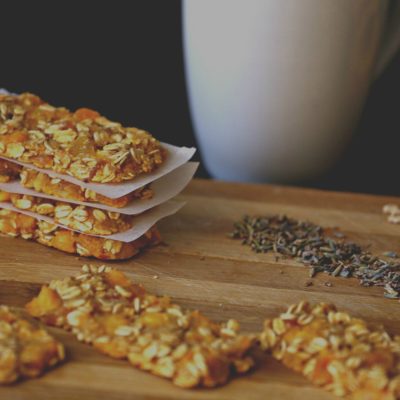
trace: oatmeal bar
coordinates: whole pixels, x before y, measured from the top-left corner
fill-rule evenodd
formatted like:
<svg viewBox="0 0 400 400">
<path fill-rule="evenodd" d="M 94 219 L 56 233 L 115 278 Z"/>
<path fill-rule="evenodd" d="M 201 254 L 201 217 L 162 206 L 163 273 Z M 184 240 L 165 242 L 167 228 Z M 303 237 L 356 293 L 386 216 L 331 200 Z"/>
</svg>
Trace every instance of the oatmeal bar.
<svg viewBox="0 0 400 400">
<path fill-rule="evenodd" d="M 321 386 L 339 396 L 349 396 L 353 399 L 386 400 L 400 399 L 400 337 L 392 338 L 382 327 L 374 329 L 368 326 L 364 320 L 352 317 L 344 312 L 338 312 L 334 305 L 321 303 L 312 307 L 305 301 L 288 308 L 280 317 L 265 321 L 264 330 L 260 337 L 262 348 L 271 350 L 274 357 L 290 368 L 301 373 L 315 384 Z"/>
<path fill-rule="evenodd" d="M 131 127 L 123 127 L 118 123 L 110 121 L 95 111 L 84 108 L 71 112 L 65 108 L 57 108 L 50 105 L 33 94 L 24 93 L 20 95 L 0 95 L 0 155 L 20 161 L 32 164 L 39 167 L 70 175 L 85 182 L 114 183 L 130 180 L 144 173 L 152 172 L 164 161 L 165 153 L 159 142 L 146 131 Z"/>
<path fill-rule="evenodd" d="M 31 169 L 23 168 L 20 175 L 22 186 L 49 195 L 61 198 L 85 202 L 96 202 L 110 206 L 120 208 L 124 207 L 134 199 L 143 200 L 149 199 L 154 195 L 149 185 L 147 185 L 121 197 L 112 199 L 95 192 L 92 190 L 84 188 L 64 180 L 57 178 L 52 178 L 46 174 Z"/>
<path fill-rule="evenodd" d="M 0 183 L 5 183 L 19 178 L 20 170 L 21 172 L 21 167 L 18 165 L 2 159 L 0 159 Z"/>
<path fill-rule="evenodd" d="M 37 220 L 29 216 L 5 209 L 0 209 L 0 232 L 15 237 L 21 236 L 22 238 L 34 240 L 42 244 L 70 253 L 74 253 L 83 256 L 90 256 L 101 259 L 127 259 L 137 254 L 142 248 L 160 242 L 160 237 L 156 227 L 151 228 L 148 232 L 136 240 L 126 243 L 114 240 L 91 236 L 71 231 L 46 222 Z"/>
<path fill-rule="evenodd" d="M 60 224 L 87 234 L 104 235 L 109 235 L 115 233 L 123 232 L 133 227 L 134 216 L 124 215 L 117 212 L 107 211 L 85 206 L 26 195 L 10 193 L 0 190 L 0 202 L 9 202 L 19 209 L 33 212 L 53 218 L 55 223 Z"/>
<path fill-rule="evenodd" d="M 31 315 L 39 318 L 47 324 L 64 328 L 73 332 L 79 340 L 91 344 L 100 351 L 112 357 L 123 359 L 127 357 L 134 366 L 152 373 L 172 380 L 175 385 L 187 388 L 199 386 L 211 387 L 225 383 L 228 379 L 232 371 L 245 372 L 253 365 L 253 360 L 248 354 L 254 342 L 254 336 L 238 334 L 239 325 L 234 319 L 222 324 L 214 323 L 197 311 L 186 311 L 176 304 L 172 303 L 170 298 L 148 294 L 142 286 L 131 281 L 124 273 L 106 266 L 98 267 L 84 265 L 80 275 L 62 280 L 54 280 L 47 286 L 43 286 L 38 296 L 25 306 Z"/>
<path fill-rule="evenodd" d="M 0 384 L 7 384 L 15 382 L 18 378 L 33 378 L 42 374 L 44 370 L 55 365 L 64 359 L 64 347 L 43 329 L 16 315 L 5 306 L 0 306 Z"/>
</svg>

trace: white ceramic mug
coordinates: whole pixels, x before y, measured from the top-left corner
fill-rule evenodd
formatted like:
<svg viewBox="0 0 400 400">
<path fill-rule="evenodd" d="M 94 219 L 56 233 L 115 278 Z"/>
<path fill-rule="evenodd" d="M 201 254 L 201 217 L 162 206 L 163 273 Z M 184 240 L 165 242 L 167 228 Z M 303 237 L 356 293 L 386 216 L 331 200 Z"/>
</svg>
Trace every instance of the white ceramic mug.
<svg viewBox="0 0 400 400">
<path fill-rule="evenodd" d="M 370 84 L 376 72 L 382 70 L 400 43 L 400 5 L 389 5 L 387 0 L 183 0 L 184 49 L 187 84 L 192 118 L 204 162 L 211 175 L 220 179 L 246 181 L 291 182 L 312 177 L 329 167 L 342 150 L 356 124 Z"/>
</svg>

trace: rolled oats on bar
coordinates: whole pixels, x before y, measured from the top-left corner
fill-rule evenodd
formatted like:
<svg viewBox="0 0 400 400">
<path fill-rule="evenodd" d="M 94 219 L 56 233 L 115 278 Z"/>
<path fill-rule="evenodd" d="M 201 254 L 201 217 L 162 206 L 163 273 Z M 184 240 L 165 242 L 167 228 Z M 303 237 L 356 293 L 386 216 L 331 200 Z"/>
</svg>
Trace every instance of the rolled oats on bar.
<svg viewBox="0 0 400 400">
<path fill-rule="evenodd" d="M 233 371 L 240 373 L 247 371 L 253 366 L 253 360 L 249 353 L 254 343 L 254 336 L 239 334 L 239 324 L 234 320 L 219 324 L 213 322 L 197 311 L 187 311 L 178 305 L 171 302 L 170 298 L 148 294 L 142 286 L 131 281 L 124 273 L 106 266 L 98 267 L 86 265 L 82 269 L 82 273 L 74 277 L 53 281 L 47 286 L 43 286 L 39 294 L 26 307 L 29 313 L 48 324 L 71 330 L 78 339 L 92 345 L 100 351 L 115 358 L 128 359 L 132 365 L 156 375 L 172 380 L 175 385 L 187 388 L 199 386 L 211 387 L 225 383 L 229 378 Z"/>
<path fill-rule="evenodd" d="M 0 306 L 0 384 L 9 384 L 14 382 L 21 378 L 34 378 L 40 375 L 47 369 L 59 363 L 64 359 L 64 348 L 62 344 L 56 340 L 48 333 L 43 329 L 25 319 L 21 318 L 13 313 L 7 306 Z"/>
<path fill-rule="evenodd" d="M 109 183 L 115 183 L 131 180 L 140 175 L 154 171 L 166 159 L 166 152 L 161 146 L 159 142 L 146 131 L 131 127 L 123 127 L 118 123 L 110 121 L 95 111 L 84 108 L 71 112 L 65 108 L 57 108 L 50 105 L 33 94 L 24 93 L 19 95 L 0 94 L 0 155 L 59 173 L 70 175 L 84 182 Z"/>
<path fill-rule="evenodd" d="M 289 368 L 301 373 L 313 383 L 326 389 L 338 396 L 348 396 L 353 399 L 384 400 L 394 400 L 400 398 L 400 337 L 392 337 L 381 327 L 375 328 L 369 327 L 366 321 L 351 316 L 344 312 L 337 311 L 334 305 L 322 303 L 311 306 L 306 301 L 291 306 L 277 318 L 265 320 L 264 330 L 260 336 L 260 341 L 263 348 L 271 351 L 273 356 Z"/>
<path fill-rule="evenodd" d="M 0 232 L 15 237 L 21 237 L 25 239 L 30 239 L 47 246 L 55 248 L 65 252 L 70 253 L 107 260 L 116 259 L 126 259 L 138 254 L 142 248 L 158 243 L 160 241 L 160 237 L 156 227 L 152 227 L 149 231 L 139 238 L 131 242 L 124 242 L 92 236 L 60 228 L 56 225 L 44 221 L 40 221 L 30 216 L 19 213 L 6 209 L 0 209 Z"/>
</svg>

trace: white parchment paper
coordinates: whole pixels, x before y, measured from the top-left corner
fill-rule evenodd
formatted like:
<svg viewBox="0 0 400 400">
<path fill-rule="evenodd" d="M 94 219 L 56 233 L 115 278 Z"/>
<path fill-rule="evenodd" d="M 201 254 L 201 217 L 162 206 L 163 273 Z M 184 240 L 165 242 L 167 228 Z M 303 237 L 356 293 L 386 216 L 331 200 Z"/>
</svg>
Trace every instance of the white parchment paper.
<svg viewBox="0 0 400 400">
<path fill-rule="evenodd" d="M 134 226 L 130 229 L 124 232 L 110 235 L 95 235 L 91 234 L 88 236 L 95 236 L 125 242 L 130 242 L 137 239 L 150 229 L 154 224 L 163 218 L 174 214 L 185 205 L 185 202 L 173 200 L 170 200 L 134 218 Z M 19 209 L 15 207 L 10 203 L 0 202 L 0 208 L 8 209 L 23 214 L 28 215 L 36 219 L 46 221 L 61 227 L 62 228 L 82 233 L 81 231 L 75 230 L 63 225 L 55 223 L 53 218 L 28 211 Z"/>
<path fill-rule="evenodd" d="M 53 177 L 62 179 L 80 186 L 94 191 L 110 198 L 117 198 L 127 194 L 165 175 L 189 161 L 194 154 L 196 150 L 195 148 L 179 147 L 164 143 L 161 144 L 167 151 L 167 157 L 165 161 L 158 169 L 151 173 L 139 175 L 139 176 L 131 181 L 127 181 L 122 183 L 108 183 L 104 184 L 98 183 L 90 183 L 81 181 L 67 174 L 63 174 L 57 173 L 51 170 L 39 168 L 31 164 L 22 162 L 2 156 L 0 158 L 4 159 L 9 161 L 41 172 Z"/>
<path fill-rule="evenodd" d="M 124 207 L 118 208 L 98 203 L 90 202 L 84 202 L 57 197 L 49 195 L 30 189 L 23 187 L 18 181 L 6 183 L 0 183 L 0 190 L 11 193 L 15 193 L 50 199 L 57 201 L 62 201 L 68 203 L 78 204 L 109 211 L 113 211 L 128 215 L 134 215 L 142 213 L 162 203 L 171 199 L 181 192 L 185 188 L 192 178 L 198 167 L 199 163 L 195 162 L 189 162 L 174 170 L 166 175 L 151 183 L 154 194 L 152 198 L 148 200 L 133 199 L 131 203 Z"/>
</svg>

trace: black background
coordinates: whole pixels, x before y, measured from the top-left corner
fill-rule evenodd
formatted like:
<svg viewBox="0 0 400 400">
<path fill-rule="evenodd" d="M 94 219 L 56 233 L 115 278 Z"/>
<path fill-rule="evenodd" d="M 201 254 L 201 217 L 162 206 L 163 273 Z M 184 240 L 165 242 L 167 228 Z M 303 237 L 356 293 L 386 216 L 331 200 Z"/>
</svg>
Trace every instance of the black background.
<svg viewBox="0 0 400 400">
<path fill-rule="evenodd" d="M 179 0 L 151 0 L 133 1 L 106 1 L 10 2 L 2 4 L 1 14 L 0 86 L 16 92 L 29 91 L 39 95 L 50 103 L 74 109 L 83 106 L 95 109 L 112 119 L 148 130 L 161 140 L 181 145 L 196 145 L 191 124 L 185 87 L 181 35 L 181 5 Z M 300 184 L 329 189 L 400 195 L 398 180 L 400 119 L 400 54 L 384 73 L 372 86 L 361 120 L 350 145 L 343 157 L 330 171 L 312 182 L 301 182 Z M 207 173 L 203 168 L 198 175 L 206 177 Z"/>
</svg>

